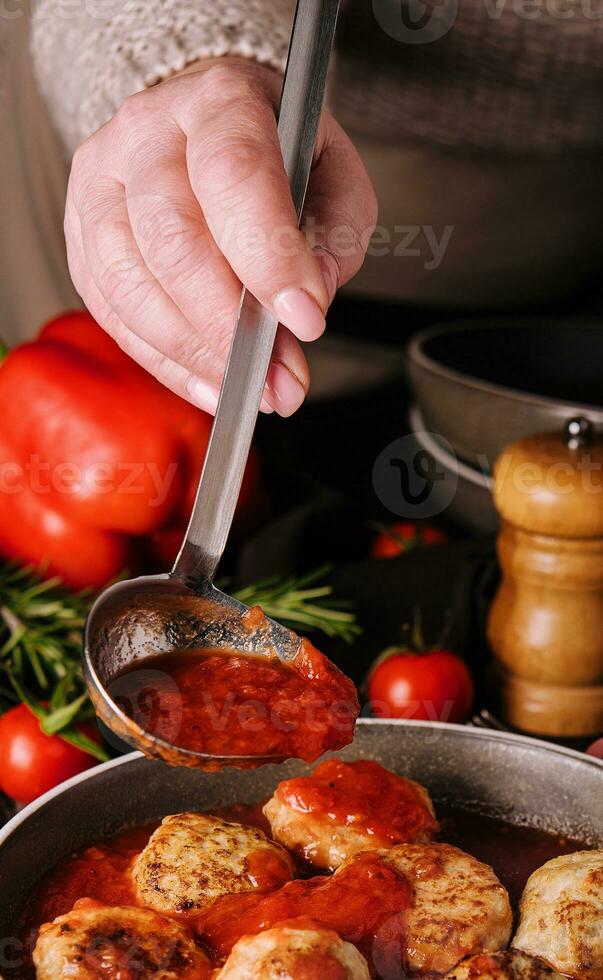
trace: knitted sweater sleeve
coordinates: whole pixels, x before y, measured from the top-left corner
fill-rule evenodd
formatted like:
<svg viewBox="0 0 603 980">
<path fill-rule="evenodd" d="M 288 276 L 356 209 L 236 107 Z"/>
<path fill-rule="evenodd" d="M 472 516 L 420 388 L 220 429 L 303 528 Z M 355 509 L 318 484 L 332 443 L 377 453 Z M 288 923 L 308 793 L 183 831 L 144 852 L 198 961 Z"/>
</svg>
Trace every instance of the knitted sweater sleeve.
<svg viewBox="0 0 603 980">
<path fill-rule="evenodd" d="M 295 3 L 291 0 L 84 0 L 65 4 L 64 0 L 37 0 L 32 17 L 31 46 L 35 73 L 57 128 L 69 152 L 111 117 L 128 96 L 167 77 L 195 60 L 226 55 L 247 57 L 280 70 L 284 68 Z"/>
</svg>

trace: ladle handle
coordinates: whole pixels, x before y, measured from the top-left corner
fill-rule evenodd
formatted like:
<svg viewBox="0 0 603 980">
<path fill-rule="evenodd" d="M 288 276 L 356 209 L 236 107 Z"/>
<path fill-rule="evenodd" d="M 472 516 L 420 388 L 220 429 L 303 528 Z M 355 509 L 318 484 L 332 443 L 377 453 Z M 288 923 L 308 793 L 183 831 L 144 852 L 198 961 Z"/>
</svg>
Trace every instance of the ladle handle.
<svg viewBox="0 0 603 980">
<path fill-rule="evenodd" d="M 211 582 L 226 545 L 245 469 L 272 352 L 278 320 L 243 288 L 238 316 L 197 495 L 186 535 L 172 573 L 199 582 Z M 324 97 L 328 69 L 340 0 L 298 0 L 291 40 L 279 114 L 279 139 L 293 199 L 299 218 L 302 212 Z"/>
</svg>

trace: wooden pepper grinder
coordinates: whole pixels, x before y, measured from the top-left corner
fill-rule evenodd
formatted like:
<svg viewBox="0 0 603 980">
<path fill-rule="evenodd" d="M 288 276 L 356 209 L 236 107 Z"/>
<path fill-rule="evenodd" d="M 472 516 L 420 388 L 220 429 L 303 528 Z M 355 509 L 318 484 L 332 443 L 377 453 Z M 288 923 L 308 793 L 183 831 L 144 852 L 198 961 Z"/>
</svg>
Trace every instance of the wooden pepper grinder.
<svg viewBox="0 0 603 980">
<path fill-rule="evenodd" d="M 501 713 L 512 726 L 534 734 L 557 736 L 588 736 L 603 732 L 603 439 L 596 437 L 589 422 L 581 417 L 567 422 L 564 435 L 550 433 L 523 439 L 509 446 L 497 460 L 494 473 L 494 501 L 502 519 L 497 551 L 504 576 L 489 614 L 488 636 L 497 661 Z"/>
</svg>

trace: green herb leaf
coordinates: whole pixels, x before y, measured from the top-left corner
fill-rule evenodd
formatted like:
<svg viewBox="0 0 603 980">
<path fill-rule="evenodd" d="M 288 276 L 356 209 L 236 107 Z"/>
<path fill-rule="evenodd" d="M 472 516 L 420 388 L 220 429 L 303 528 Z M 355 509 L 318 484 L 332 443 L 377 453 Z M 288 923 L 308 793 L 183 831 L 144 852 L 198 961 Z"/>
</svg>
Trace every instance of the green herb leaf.
<svg viewBox="0 0 603 980">
<path fill-rule="evenodd" d="M 104 748 L 74 728 L 65 728 L 60 733 L 60 737 L 71 744 L 94 757 L 101 762 L 107 761 L 110 757 Z"/>
<path fill-rule="evenodd" d="M 91 597 L 89 592 L 73 594 L 63 589 L 58 577 L 43 581 L 32 568 L 10 563 L 0 567 L 0 711 L 7 710 L 19 699 L 40 719 L 42 730 L 50 735 L 74 729 L 76 723 L 93 715 L 84 680 L 81 661 L 82 631 Z M 99 747 L 94 745 L 84 749 L 99 758 Z"/>
<path fill-rule="evenodd" d="M 362 631 L 348 602 L 335 598 L 331 585 L 317 584 L 327 576 L 333 566 L 325 565 L 301 576 L 282 579 L 273 577 L 234 591 L 233 596 L 248 605 L 260 605 L 266 614 L 292 629 L 311 632 L 321 632 L 331 637 L 339 637 L 350 644 Z"/>
<path fill-rule="evenodd" d="M 58 733 L 69 725 L 77 716 L 80 710 L 89 698 L 86 692 L 71 703 L 62 706 L 51 712 L 44 717 L 41 723 L 41 728 L 46 734 L 51 735 Z"/>
</svg>

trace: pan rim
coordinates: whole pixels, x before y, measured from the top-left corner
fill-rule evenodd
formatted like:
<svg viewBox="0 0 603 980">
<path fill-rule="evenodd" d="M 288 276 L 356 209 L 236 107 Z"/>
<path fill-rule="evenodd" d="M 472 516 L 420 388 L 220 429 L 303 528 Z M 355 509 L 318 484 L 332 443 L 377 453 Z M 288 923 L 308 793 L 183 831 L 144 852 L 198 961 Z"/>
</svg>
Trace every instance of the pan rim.
<svg viewBox="0 0 603 980">
<path fill-rule="evenodd" d="M 597 425 L 603 424 L 603 407 L 587 403 L 575 402 L 536 394 L 493 382 L 489 382 L 464 372 L 445 366 L 424 352 L 423 344 L 434 338 L 458 332 L 461 328 L 465 331 L 485 331 L 496 326 L 500 327 L 504 318 L 487 317 L 481 322 L 460 319 L 447 324 L 436 324 L 417 333 L 408 344 L 406 353 L 407 359 L 418 367 L 448 381 L 459 383 L 470 389 L 491 394 L 514 401 L 521 401 L 547 408 L 562 421 L 572 414 L 590 416 Z M 507 324 L 508 329 L 529 326 L 534 329 L 544 329 L 548 322 L 543 318 L 536 318 L 529 324 L 526 317 L 523 322 L 519 323 L 513 320 Z M 586 317 L 582 323 L 581 318 L 577 317 L 571 321 L 583 328 L 594 330 L 602 329 L 592 320 Z"/>
<path fill-rule="evenodd" d="M 451 732 L 471 738 L 522 745 L 570 758 L 597 770 L 603 779 L 603 761 L 579 751 L 525 735 L 452 723 L 416 720 L 375 718 L 360 718 L 357 723 L 359 727 L 390 726 L 431 731 Z M 144 754 L 139 751 L 134 751 L 92 767 L 53 788 L 23 808 L 0 829 L 0 849 L 17 830 L 48 803 L 77 785 L 111 770 L 144 758 Z"/>
</svg>

